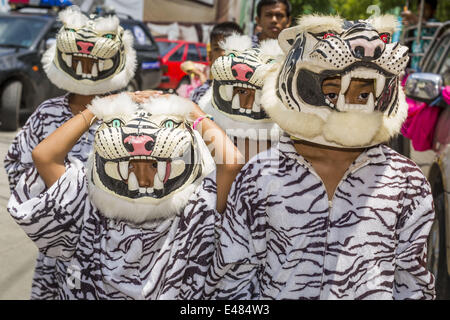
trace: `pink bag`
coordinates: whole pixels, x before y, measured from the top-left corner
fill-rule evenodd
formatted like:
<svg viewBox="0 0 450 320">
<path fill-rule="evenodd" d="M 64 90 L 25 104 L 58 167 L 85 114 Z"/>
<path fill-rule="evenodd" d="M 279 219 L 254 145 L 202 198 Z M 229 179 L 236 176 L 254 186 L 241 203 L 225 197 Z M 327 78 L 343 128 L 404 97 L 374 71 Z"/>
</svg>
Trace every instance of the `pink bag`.
<svg viewBox="0 0 450 320">
<path fill-rule="evenodd" d="M 424 151 L 432 149 L 433 145 L 433 139 L 436 125 L 441 109 L 437 107 L 429 107 L 426 103 L 418 102 L 407 97 L 406 100 L 409 106 L 407 118 L 403 124 L 401 131 L 403 135 L 411 140 L 413 148 L 418 151 Z"/>
</svg>

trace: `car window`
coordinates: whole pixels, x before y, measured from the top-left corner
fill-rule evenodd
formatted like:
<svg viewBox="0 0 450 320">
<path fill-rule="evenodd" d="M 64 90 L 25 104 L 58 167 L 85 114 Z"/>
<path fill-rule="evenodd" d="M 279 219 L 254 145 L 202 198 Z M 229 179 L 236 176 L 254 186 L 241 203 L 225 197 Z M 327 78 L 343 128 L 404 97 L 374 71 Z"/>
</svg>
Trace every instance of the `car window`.
<svg viewBox="0 0 450 320">
<path fill-rule="evenodd" d="M 199 46 L 199 49 L 202 61 L 207 61 L 207 51 L 205 46 Z"/>
<path fill-rule="evenodd" d="M 131 31 L 137 44 L 145 46 L 151 46 L 153 43 L 151 38 L 149 37 L 141 26 L 137 24 L 130 24 L 125 22 L 121 22 L 121 26 L 125 29 Z"/>
<path fill-rule="evenodd" d="M 179 44 L 175 42 L 158 41 L 156 42 L 159 48 L 160 55 L 163 56 L 164 56 L 176 46 Z"/>
<path fill-rule="evenodd" d="M 45 39 L 51 39 L 51 38 L 55 39 L 57 34 L 61 28 L 62 27 L 62 23 L 60 22 L 55 22 L 49 30 L 45 36 Z"/>
<path fill-rule="evenodd" d="M 31 46 L 38 36 L 42 29 L 46 23 L 44 20 L 39 19 L 35 19 L 15 17 L 0 17 L 0 47 L 15 47 L 23 47 L 27 48 Z"/>
<path fill-rule="evenodd" d="M 182 61 L 184 53 L 185 47 L 185 45 L 183 45 L 179 48 L 170 56 L 169 61 Z"/>
<path fill-rule="evenodd" d="M 198 52 L 195 44 L 189 44 L 188 47 L 187 57 L 186 60 L 197 61 L 200 59 L 199 54 Z"/>
<path fill-rule="evenodd" d="M 444 83 L 446 86 L 450 85 L 450 48 L 448 48 L 446 53 L 446 57 L 444 58 L 442 66 L 440 67 L 439 74 L 442 75 Z"/>
<path fill-rule="evenodd" d="M 447 45 L 444 44 L 448 44 L 450 40 L 450 35 L 447 35 L 447 36 L 443 38 L 436 50 L 434 51 L 427 68 L 427 72 L 435 72 L 435 70 L 438 65 L 443 54 L 446 51 Z"/>
</svg>

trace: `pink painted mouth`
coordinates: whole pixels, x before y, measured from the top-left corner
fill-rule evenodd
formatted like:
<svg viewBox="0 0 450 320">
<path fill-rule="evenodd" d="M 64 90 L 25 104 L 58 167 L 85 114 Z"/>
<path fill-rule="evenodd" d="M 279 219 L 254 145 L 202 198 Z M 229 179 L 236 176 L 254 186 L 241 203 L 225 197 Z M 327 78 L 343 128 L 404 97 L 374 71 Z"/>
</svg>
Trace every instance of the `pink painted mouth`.
<svg viewBox="0 0 450 320">
<path fill-rule="evenodd" d="M 171 162 L 168 161 L 166 164 L 166 172 L 165 177 L 163 182 L 164 184 L 168 181 L 171 171 Z"/>
</svg>

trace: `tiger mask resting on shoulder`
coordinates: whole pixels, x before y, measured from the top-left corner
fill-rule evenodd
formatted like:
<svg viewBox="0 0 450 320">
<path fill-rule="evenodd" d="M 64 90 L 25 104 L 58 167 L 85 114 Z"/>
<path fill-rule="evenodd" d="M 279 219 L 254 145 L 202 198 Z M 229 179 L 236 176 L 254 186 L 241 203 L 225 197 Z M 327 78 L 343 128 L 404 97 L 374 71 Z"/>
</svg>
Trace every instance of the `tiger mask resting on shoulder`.
<svg viewBox="0 0 450 320">
<path fill-rule="evenodd" d="M 123 29 L 117 16 L 98 17 L 94 15 L 88 16 L 82 13 L 78 7 L 72 6 L 59 13 L 59 20 L 64 24 L 56 36 L 56 43 L 47 50 L 42 59 L 45 72 L 53 84 L 64 90 L 83 95 L 102 94 L 124 88 L 134 76 L 136 67 L 136 53 L 133 47 L 133 36 L 130 31 Z"/>
<path fill-rule="evenodd" d="M 154 219 L 170 217 L 184 208 L 189 198 L 204 177 L 214 169 L 214 162 L 199 133 L 191 128 L 192 120 L 189 115 L 193 105 L 185 99 L 172 95 L 155 98 L 146 103 L 137 105 L 127 94 L 123 93 L 112 99 L 107 97 L 94 99 L 89 108 L 102 122 L 95 135 L 93 153 L 89 159 L 87 172 L 89 185 L 89 195 L 94 205 L 107 217 L 139 223 Z"/>
<path fill-rule="evenodd" d="M 280 127 L 296 138 L 324 145 L 343 148 L 356 148 L 370 146 L 384 142 L 398 133 L 407 113 L 407 106 L 399 79 L 408 61 L 407 48 L 397 43 L 391 43 L 391 38 L 397 25 L 397 19 L 392 16 L 380 16 L 370 20 L 347 21 L 335 16 L 306 15 L 299 19 L 298 26 L 284 30 L 279 37 L 279 43 L 286 55 L 285 60 L 267 77 L 262 99 L 265 110 Z M 363 92 L 358 96 L 352 97 L 353 92 Z M 363 91 L 360 86 L 367 86 Z"/>
</svg>

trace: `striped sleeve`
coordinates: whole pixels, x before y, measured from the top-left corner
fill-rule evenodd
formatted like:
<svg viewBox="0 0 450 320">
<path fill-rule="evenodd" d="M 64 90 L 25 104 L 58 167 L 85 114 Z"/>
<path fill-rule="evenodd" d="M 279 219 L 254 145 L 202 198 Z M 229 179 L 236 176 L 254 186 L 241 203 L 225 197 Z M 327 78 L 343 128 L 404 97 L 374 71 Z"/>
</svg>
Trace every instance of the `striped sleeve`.
<svg viewBox="0 0 450 320">
<path fill-rule="evenodd" d="M 8 210 L 12 216 L 30 238 L 37 246 L 40 251 L 47 256 L 64 260 L 70 260 L 76 247 L 83 221 L 84 216 L 88 215 L 93 209 L 88 198 L 87 182 L 83 165 L 79 160 L 72 158 L 70 162 L 66 165 L 66 173 L 46 191 L 28 200 L 22 201 L 29 196 L 23 194 L 23 190 L 27 189 L 21 184 L 26 183 L 27 179 L 21 179 L 18 184 L 11 197 L 8 204 Z"/>
<path fill-rule="evenodd" d="M 435 299 L 435 283 L 433 274 L 427 268 L 427 240 L 435 215 L 431 189 L 427 180 L 424 178 L 415 180 L 411 179 L 408 199 L 404 206 L 403 214 L 399 217 L 397 229 L 398 235 L 398 243 L 396 251 L 396 262 L 394 288 L 394 299 Z"/>
</svg>

